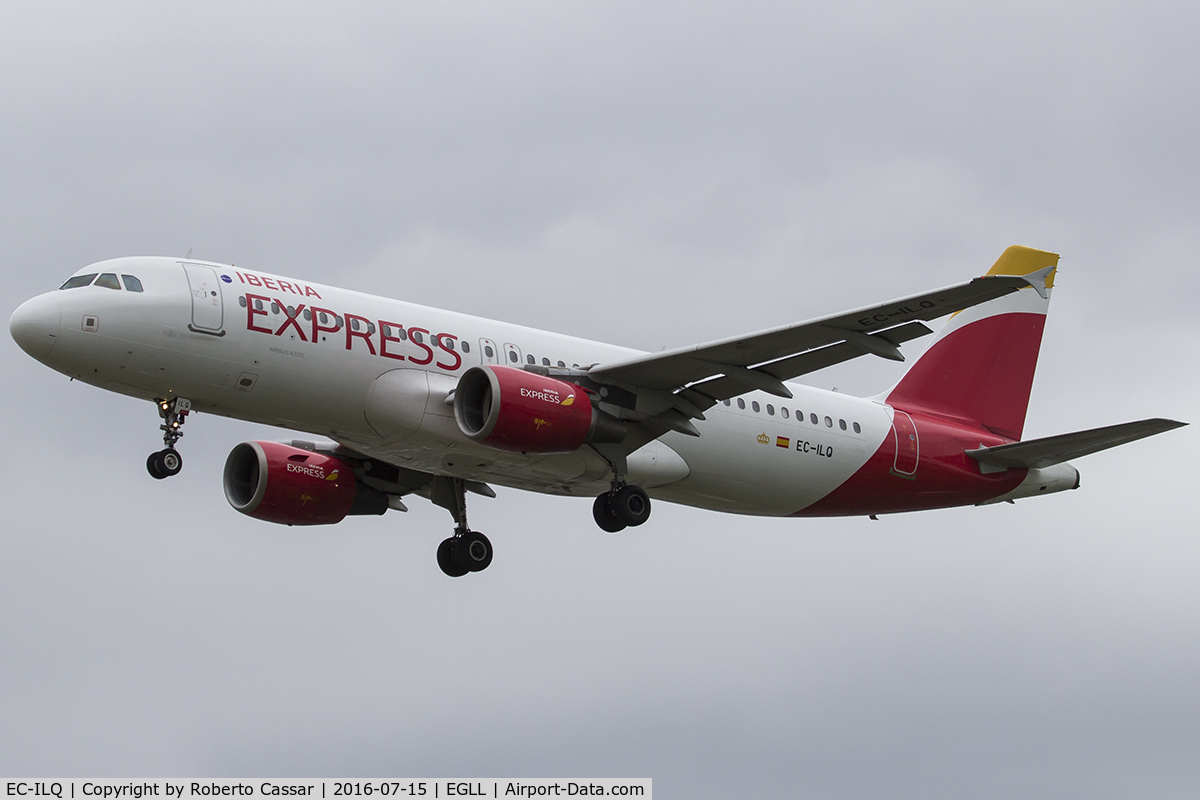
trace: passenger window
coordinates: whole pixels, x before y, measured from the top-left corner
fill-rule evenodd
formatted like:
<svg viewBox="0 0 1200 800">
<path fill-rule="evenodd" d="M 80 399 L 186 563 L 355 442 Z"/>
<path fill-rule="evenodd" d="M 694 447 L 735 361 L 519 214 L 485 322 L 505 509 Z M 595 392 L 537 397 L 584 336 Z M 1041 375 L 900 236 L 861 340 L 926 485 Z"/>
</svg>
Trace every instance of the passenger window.
<svg viewBox="0 0 1200 800">
<path fill-rule="evenodd" d="M 740 410 L 745 410 L 746 406 L 744 399 L 738 397 L 737 404 Z"/>
<path fill-rule="evenodd" d="M 320 324 L 325 325 L 328 323 L 328 315 L 324 312 L 319 312 L 318 317 Z"/>
<path fill-rule="evenodd" d="M 261 300 L 254 300 L 255 310 L 261 313 L 263 310 L 263 304 Z"/>
<path fill-rule="evenodd" d="M 547 358 L 543 357 L 541 361 L 542 361 L 542 365 L 545 366 L 549 367 L 551 364 L 550 360 Z"/>
<path fill-rule="evenodd" d="M 462 353 L 470 353 L 470 344 L 465 340 L 461 342 Z"/>
<path fill-rule="evenodd" d="M 367 325 L 368 334 L 372 335 L 376 332 L 376 328 L 373 322 L 368 322 Z M 289 316 L 294 316 L 290 307 L 289 308 Z"/>
<path fill-rule="evenodd" d="M 729 399 L 725 399 L 722 401 L 725 406 L 731 406 L 731 400 Z"/>
<path fill-rule="evenodd" d="M 760 404 L 756 401 L 752 401 L 751 405 L 752 409 L 755 413 L 760 413 Z"/>
<path fill-rule="evenodd" d="M 96 281 L 95 285 L 106 288 L 118 290 L 120 289 L 120 284 L 116 275 L 112 273 L 105 273 L 100 275 Z"/>
<path fill-rule="evenodd" d="M 382 327 L 382 335 L 386 337 L 391 336 L 391 329 L 389 325 L 385 324 Z"/>
<path fill-rule="evenodd" d="M 826 426 L 832 428 L 833 424 L 832 418 L 828 416 L 824 418 Z"/>
<path fill-rule="evenodd" d="M 856 434 L 860 434 L 861 432 L 861 428 L 859 423 L 855 422 L 853 424 L 853 429 Z"/>
<path fill-rule="evenodd" d="M 90 285 L 97 275 L 95 272 L 90 274 L 81 275 L 70 278 L 60 287 L 60 290 L 79 288 L 85 286 Z"/>
<path fill-rule="evenodd" d="M 518 357 L 515 351 L 510 350 L 508 353 L 509 361 L 512 363 L 518 363 Z"/>
<path fill-rule="evenodd" d="M 484 348 L 486 356 L 489 359 L 493 358 L 495 354 L 493 349 L 491 346 L 485 345 L 485 348 Z"/>
<path fill-rule="evenodd" d="M 280 309 L 277 303 L 272 302 L 270 308 L 272 314 L 278 314 Z"/>
<path fill-rule="evenodd" d="M 565 363 L 561 360 L 557 361 L 557 366 L 560 368 L 564 368 L 566 367 Z"/>
<path fill-rule="evenodd" d="M 447 337 L 443 341 L 445 348 L 450 351 L 454 351 L 455 347 L 455 340 L 451 338 Z"/>
<path fill-rule="evenodd" d="M 526 358 L 527 364 L 532 365 L 536 364 L 536 358 L 531 354 L 527 354 Z"/>
<path fill-rule="evenodd" d="M 400 326 L 397 331 L 398 337 L 403 341 L 408 341 L 408 335 L 407 330 Z"/>
<path fill-rule="evenodd" d="M 815 425 L 818 424 L 818 418 L 816 414 L 811 412 L 810 416 L 810 420 L 811 424 Z"/>
<path fill-rule="evenodd" d="M 771 404 L 767 404 L 766 407 L 768 415 L 774 416 L 775 412 L 774 406 Z"/>
<path fill-rule="evenodd" d="M 417 331 L 413 331 L 411 335 L 413 341 L 419 344 L 423 343 L 423 337 L 421 332 Z"/>
<path fill-rule="evenodd" d="M 140 293 L 143 292 L 143 288 L 142 284 L 138 278 L 132 275 L 122 274 L 121 278 L 127 291 Z"/>
<path fill-rule="evenodd" d="M 310 309 L 304 309 L 303 316 L 306 321 L 311 321 L 312 315 Z"/>
<path fill-rule="evenodd" d="M 356 318 L 352 318 L 350 324 L 351 329 L 354 331 L 359 331 L 359 320 Z M 272 310 L 274 311 L 276 307 L 272 303 Z"/>
<path fill-rule="evenodd" d="M 245 295 L 239 295 L 238 299 L 239 305 L 244 309 L 247 305 L 247 301 Z"/>
<path fill-rule="evenodd" d="M 839 419 L 839 425 L 840 429 L 844 431 L 847 430 L 847 425 L 845 420 L 843 419 Z"/>
<path fill-rule="evenodd" d="M 785 407 L 781 407 L 780 411 L 781 415 L 784 419 L 789 419 L 789 411 Z"/>
</svg>

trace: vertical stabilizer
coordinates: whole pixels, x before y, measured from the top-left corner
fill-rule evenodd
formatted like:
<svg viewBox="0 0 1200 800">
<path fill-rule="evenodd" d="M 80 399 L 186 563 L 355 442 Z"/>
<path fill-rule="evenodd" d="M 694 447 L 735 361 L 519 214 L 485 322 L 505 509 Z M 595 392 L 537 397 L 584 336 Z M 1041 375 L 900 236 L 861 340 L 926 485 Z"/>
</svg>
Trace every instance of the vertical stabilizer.
<svg viewBox="0 0 1200 800">
<path fill-rule="evenodd" d="M 895 408 L 950 417 L 1016 441 L 1021 437 L 1059 255 L 1020 246 L 1007 248 L 987 274 L 1029 276 L 1036 285 L 959 312 L 950 317 L 927 352 L 919 358 L 887 396 L 887 403 Z"/>
</svg>

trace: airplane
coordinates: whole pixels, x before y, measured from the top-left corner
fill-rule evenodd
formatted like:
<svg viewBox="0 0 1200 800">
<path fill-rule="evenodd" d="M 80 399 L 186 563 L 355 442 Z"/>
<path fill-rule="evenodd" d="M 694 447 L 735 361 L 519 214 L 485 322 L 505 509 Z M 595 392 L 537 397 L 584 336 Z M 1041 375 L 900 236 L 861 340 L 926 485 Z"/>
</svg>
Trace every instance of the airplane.
<svg viewBox="0 0 1200 800">
<path fill-rule="evenodd" d="M 652 499 L 742 515 L 808 517 L 884 514 L 1011 501 L 1079 488 L 1079 472 L 1067 461 L 1187 424 L 1155 418 L 1022 442 L 1021 438 L 1059 255 L 1013 245 L 980 277 L 952 286 L 834 315 L 692 346 L 649 353 L 223 264 L 173 257 L 123 257 L 86 266 L 55 289 L 26 301 L 10 317 L 10 334 L 30 356 L 73 379 L 157 404 L 165 448 L 149 455 L 146 469 L 156 480 L 179 474 L 183 464 L 177 445 L 190 412 L 220 415 L 303 432 L 326 440 L 248 441 L 234 446 L 224 466 L 223 490 L 232 508 L 257 519 L 288 525 L 333 524 L 349 516 L 405 511 L 409 495 L 424 497 L 452 514 L 455 532 L 437 546 L 437 565 L 452 578 L 487 569 L 494 557 L 491 541 L 467 525 L 467 493 L 495 497 L 491 484 L 554 495 L 593 497 L 593 521 L 610 534 L 648 522 Z M 799 376 L 864 355 L 904 362 L 899 346 L 934 331 L 924 323 L 948 316 L 929 348 L 882 395 L 860 398 L 795 383 Z"/>
</svg>

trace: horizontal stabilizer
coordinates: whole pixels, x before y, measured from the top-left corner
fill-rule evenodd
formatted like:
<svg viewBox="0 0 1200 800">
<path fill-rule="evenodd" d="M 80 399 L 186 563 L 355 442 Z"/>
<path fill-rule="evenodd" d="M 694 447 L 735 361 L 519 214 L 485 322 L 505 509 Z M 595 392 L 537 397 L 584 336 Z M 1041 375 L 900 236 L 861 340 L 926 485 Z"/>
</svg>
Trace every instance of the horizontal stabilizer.
<svg viewBox="0 0 1200 800">
<path fill-rule="evenodd" d="M 992 447 L 965 451 L 968 455 L 984 465 L 1001 469 L 1012 468 L 1041 469 L 1183 426 L 1187 423 L 1164 419 L 1148 419 L 1139 421 Z"/>
</svg>

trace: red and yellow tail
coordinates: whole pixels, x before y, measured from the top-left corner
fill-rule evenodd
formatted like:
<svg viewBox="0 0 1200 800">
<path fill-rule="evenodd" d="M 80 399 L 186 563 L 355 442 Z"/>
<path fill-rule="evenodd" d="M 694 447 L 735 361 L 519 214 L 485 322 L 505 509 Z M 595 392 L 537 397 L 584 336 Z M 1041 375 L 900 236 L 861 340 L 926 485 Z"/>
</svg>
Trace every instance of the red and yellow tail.
<svg viewBox="0 0 1200 800">
<path fill-rule="evenodd" d="M 952 418 L 1016 441 L 1021 437 L 1059 255 L 1014 245 L 1006 249 L 987 274 L 1029 276 L 1046 270 L 1044 291 L 1040 291 L 1041 275 L 1032 286 L 952 315 L 925 354 L 920 357 L 887 396 L 887 403 L 895 408 Z"/>
</svg>

